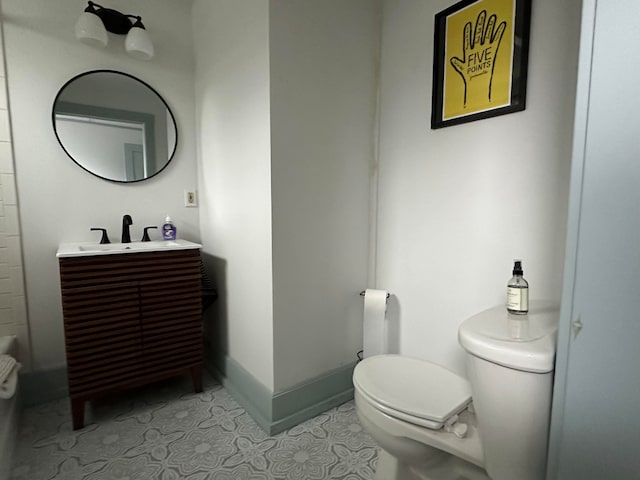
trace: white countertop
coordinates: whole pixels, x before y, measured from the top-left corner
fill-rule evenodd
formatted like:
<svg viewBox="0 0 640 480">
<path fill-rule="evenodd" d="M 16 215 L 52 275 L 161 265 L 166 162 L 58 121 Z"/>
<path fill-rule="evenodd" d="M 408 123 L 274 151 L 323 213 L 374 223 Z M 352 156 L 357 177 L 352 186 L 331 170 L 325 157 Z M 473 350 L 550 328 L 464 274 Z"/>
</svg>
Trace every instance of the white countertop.
<svg viewBox="0 0 640 480">
<path fill-rule="evenodd" d="M 118 243 L 101 244 L 89 242 L 85 243 L 66 243 L 60 244 L 56 254 L 57 258 L 104 255 L 124 254 L 146 252 L 196 249 L 200 249 L 202 245 L 182 239 L 163 241 L 165 240 L 142 242 Z"/>
</svg>

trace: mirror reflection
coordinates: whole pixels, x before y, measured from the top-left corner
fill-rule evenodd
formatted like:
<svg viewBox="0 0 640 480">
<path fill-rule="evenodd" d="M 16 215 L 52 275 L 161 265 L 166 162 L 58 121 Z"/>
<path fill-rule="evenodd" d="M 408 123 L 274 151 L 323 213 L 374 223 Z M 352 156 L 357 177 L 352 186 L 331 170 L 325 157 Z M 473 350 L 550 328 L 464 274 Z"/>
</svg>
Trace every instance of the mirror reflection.
<svg viewBox="0 0 640 480">
<path fill-rule="evenodd" d="M 166 103 L 154 89 L 144 82 L 128 74 L 107 70 L 85 72 L 73 78 L 62 87 L 53 104 L 53 125 L 58 140 L 65 151 L 80 167 L 101 178 L 117 182 L 137 182 L 154 176 L 167 166 L 174 154 L 177 143 L 177 130 L 174 118 Z"/>
</svg>

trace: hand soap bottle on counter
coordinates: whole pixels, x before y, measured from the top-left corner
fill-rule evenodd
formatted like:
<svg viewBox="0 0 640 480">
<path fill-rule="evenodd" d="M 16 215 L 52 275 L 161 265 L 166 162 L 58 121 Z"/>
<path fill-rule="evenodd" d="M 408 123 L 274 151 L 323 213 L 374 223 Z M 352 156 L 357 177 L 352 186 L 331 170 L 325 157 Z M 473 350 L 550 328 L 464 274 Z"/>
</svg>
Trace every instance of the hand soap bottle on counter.
<svg viewBox="0 0 640 480">
<path fill-rule="evenodd" d="M 527 314 L 529 305 L 528 282 L 523 277 L 522 263 L 521 260 L 514 260 L 514 265 L 512 273 L 513 277 L 509 280 L 507 288 L 507 309 L 509 313 L 516 314 Z"/>
<path fill-rule="evenodd" d="M 164 224 L 162 228 L 162 236 L 163 240 L 175 240 L 177 231 L 175 225 L 173 225 L 171 218 L 167 214 Z"/>
</svg>

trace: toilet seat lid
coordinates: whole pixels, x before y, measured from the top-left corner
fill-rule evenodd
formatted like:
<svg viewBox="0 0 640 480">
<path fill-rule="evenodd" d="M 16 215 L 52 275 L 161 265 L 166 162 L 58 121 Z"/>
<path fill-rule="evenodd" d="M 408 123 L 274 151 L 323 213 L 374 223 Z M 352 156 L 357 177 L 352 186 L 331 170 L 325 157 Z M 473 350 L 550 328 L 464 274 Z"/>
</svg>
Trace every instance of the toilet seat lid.
<svg viewBox="0 0 640 480">
<path fill-rule="evenodd" d="M 399 355 L 378 355 L 363 360 L 355 368 L 353 378 L 355 387 L 361 391 L 365 396 L 384 407 L 385 414 L 391 411 L 400 412 L 399 418 L 415 417 L 427 421 L 418 423 L 438 429 L 450 418 L 465 409 L 471 401 L 471 388 L 469 383 L 463 378 L 443 367 L 423 360 Z"/>
</svg>

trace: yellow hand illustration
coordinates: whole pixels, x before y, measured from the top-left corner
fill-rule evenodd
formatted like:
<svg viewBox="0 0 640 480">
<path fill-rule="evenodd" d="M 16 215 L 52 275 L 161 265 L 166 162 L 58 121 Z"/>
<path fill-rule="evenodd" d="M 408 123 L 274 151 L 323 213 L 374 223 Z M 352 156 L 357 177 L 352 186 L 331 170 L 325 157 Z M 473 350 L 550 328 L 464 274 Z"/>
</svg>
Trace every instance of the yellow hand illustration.
<svg viewBox="0 0 640 480">
<path fill-rule="evenodd" d="M 452 66 L 462 78 L 464 85 L 464 104 L 466 108 L 468 98 L 485 98 L 491 102 L 491 88 L 495 63 L 500 43 L 506 27 L 506 22 L 502 21 L 496 28 L 497 17 L 493 13 L 485 24 L 487 13 L 485 9 L 478 13 L 473 38 L 471 34 L 472 26 L 471 21 L 465 24 L 463 35 L 463 58 L 451 57 L 450 62 Z"/>
</svg>

